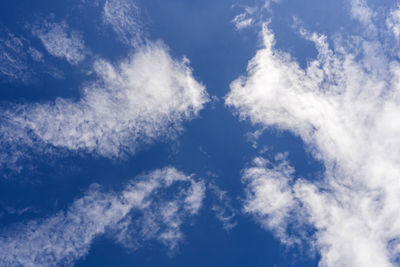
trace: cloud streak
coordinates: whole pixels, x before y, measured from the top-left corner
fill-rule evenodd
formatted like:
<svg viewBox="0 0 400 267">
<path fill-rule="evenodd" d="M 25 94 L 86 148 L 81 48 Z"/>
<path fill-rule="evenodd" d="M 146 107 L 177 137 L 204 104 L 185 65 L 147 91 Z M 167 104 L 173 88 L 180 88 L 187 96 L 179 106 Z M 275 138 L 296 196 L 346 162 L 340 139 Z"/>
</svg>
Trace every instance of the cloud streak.
<svg viewBox="0 0 400 267">
<path fill-rule="evenodd" d="M 76 199 L 66 212 L 62 211 L 52 216 L 27 222 L 1 232 L 0 237 L 0 261 L 7 266 L 42 266 L 71 265 L 78 259 L 83 257 L 87 254 L 94 239 L 100 235 L 107 234 L 116 241 L 132 249 L 138 249 L 145 241 L 156 240 L 164 244 L 171 251 L 175 250 L 183 237 L 181 226 L 187 218 L 197 214 L 203 200 L 205 187 L 203 181 L 197 181 L 173 168 L 159 169 L 140 176 L 129 182 L 121 192 L 105 192 L 97 185 L 92 185 L 89 190 L 83 197 Z M 171 187 L 176 187 L 178 194 L 168 193 Z M 197 197 L 193 200 L 192 191 L 197 191 Z"/>
</svg>

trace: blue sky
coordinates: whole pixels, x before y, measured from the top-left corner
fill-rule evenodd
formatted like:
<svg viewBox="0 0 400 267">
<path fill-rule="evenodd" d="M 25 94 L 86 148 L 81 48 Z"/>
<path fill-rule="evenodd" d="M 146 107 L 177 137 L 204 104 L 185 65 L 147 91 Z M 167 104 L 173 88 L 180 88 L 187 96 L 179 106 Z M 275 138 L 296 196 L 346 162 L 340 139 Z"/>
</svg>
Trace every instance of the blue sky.
<svg viewBox="0 0 400 267">
<path fill-rule="evenodd" d="M 0 8 L 0 265 L 13 266 L 393 266 L 399 265 L 400 237 L 400 176 L 400 124 L 398 118 L 400 110 L 400 3 L 393 1 L 327 1 L 255 0 L 251 1 L 71 0 L 67 1 L 2 1 Z"/>
</svg>

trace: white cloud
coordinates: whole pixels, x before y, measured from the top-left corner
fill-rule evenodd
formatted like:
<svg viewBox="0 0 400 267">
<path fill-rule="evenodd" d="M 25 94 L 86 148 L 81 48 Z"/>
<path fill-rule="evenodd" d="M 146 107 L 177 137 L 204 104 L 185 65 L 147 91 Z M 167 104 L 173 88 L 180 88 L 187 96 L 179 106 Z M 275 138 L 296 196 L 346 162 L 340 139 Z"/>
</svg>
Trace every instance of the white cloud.
<svg viewBox="0 0 400 267">
<path fill-rule="evenodd" d="M 104 60 L 98 60 L 95 64 L 94 69 L 98 77 L 97 81 L 85 86 L 80 100 L 58 99 L 54 102 L 33 104 L 15 105 L 3 110 L 1 132 L 5 134 L 0 139 L 4 149 L 6 164 L 10 163 L 7 157 L 15 158 L 14 163 L 18 162 L 18 151 L 24 155 L 24 147 L 44 153 L 46 144 L 52 147 L 45 149 L 62 148 L 72 151 L 83 151 L 110 158 L 121 157 L 135 153 L 139 146 L 157 141 L 174 139 L 183 130 L 182 123 L 195 118 L 208 100 L 208 96 L 203 85 L 195 80 L 189 67 L 187 58 L 180 61 L 172 59 L 163 43 L 149 43 L 139 48 L 126 60 L 115 66 Z"/>
<path fill-rule="evenodd" d="M 215 212 L 217 218 L 222 224 L 223 228 L 227 231 L 229 231 L 235 227 L 236 227 L 237 223 L 236 218 L 235 220 L 236 215 L 236 211 L 232 205 L 231 200 L 226 191 L 222 190 L 214 183 L 210 183 L 208 186 L 209 192 L 213 193 L 213 197 L 211 209 Z"/>
<path fill-rule="evenodd" d="M 244 212 L 252 214 L 256 219 L 265 229 L 270 230 L 286 245 L 292 245 L 300 242 L 296 236 L 291 236 L 287 234 L 292 215 L 294 215 L 292 211 L 298 206 L 293 196 L 292 188 L 290 186 L 293 179 L 294 170 L 284 158 L 280 159 L 274 164 L 264 158 L 258 157 L 253 160 L 253 165 L 243 171 L 242 181 L 246 186 L 246 198 L 244 206 Z"/>
<path fill-rule="evenodd" d="M 154 239 L 163 243 L 171 250 L 175 250 L 183 236 L 180 228 L 185 219 L 197 213 L 188 212 L 185 207 L 185 199 L 199 183 L 173 168 L 164 168 L 149 173 L 136 178 L 129 183 L 122 192 L 104 192 L 97 185 L 93 185 L 84 196 L 74 201 L 66 212 L 61 212 L 47 218 L 34 220 L 7 230 L 3 230 L 0 236 L 0 261 L 7 266 L 47 266 L 70 265 L 87 254 L 94 239 L 103 234 L 108 234 L 119 242 L 131 248 L 136 249 L 145 241 Z M 181 194 L 167 194 L 167 189 L 172 186 L 176 186 L 181 190 Z M 196 205 L 200 207 L 204 196 L 204 193 L 196 199 Z"/>
<path fill-rule="evenodd" d="M 400 39 L 400 4 L 397 6 L 398 7 L 391 10 L 386 20 L 386 24 L 395 37 L 396 39 Z"/>
<path fill-rule="evenodd" d="M 234 17 L 231 21 L 235 26 L 236 30 L 240 31 L 255 25 L 260 26 L 263 22 L 265 18 L 264 17 L 265 10 L 272 12 L 271 5 L 273 3 L 278 3 L 282 0 L 264 0 L 260 1 L 256 1 L 253 6 L 243 5 L 237 6 L 243 11 Z M 234 4 L 233 7 L 237 7 Z"/>
<path fill-rule="evenodd" d="M 294 178 L 286 172 L 292 168 L 264 167 L 261 159 L 255 159 L 255 167 L 244 170 L 244 181 L 249 184 L 246 210 L 256 216 L 263 226 L 273 230 L 283 242 L 300 236 L 291 233 L 284 224 L 297 221 L 315 230 L 315 234 L 303 237 L 319 250 L 321 257 L 320 266 L 393 266 L 400 255 L 400 183 L 400 124 L 398 118 L 400 111 L 400 63 L 386 54 L 382 43 L 371 36 L 366 40 L 359 36 L 340 36 L 333 39 L 335 47 L 330 49 L 325 36 L 303 32 L 303 36 L 314 42 L 319 56 L 304 69 L 286 53 L 274 48 L 274 34 L 264 24 L 263 32 L 264 46 L 249 63 L 247 76 L 240 77 L 231 84 L 231 90 L 226 99 L 226 104 L 235 109 L 241 119 L 250 119 L 252 124 L 264 127 L 272 127 L 292 132 L 303 140 L 316 159 L 324 163 L 325 171 L 323 179 L 313 182 Z M 364 26 L 370 31 L 372 25 L 362 7 L 359 11 Z"/>
<path fill-rule="evenodd" d="M 20 39 L 11 35 L 0 39 L 0 71 L 1 75 L 6 77 L 12 80 L 19 80 L 23 81 L 27 80 L 31 77 L 28 72 L 28 67 L 26 63 L 25 55 L 22 51 L 23 45 Z"/>
<path fill-rule="evenodd" d="M 43 55 L 41 52 L 36 49 L 32 47 L 29 47 L 28 51 L 33 60 L 37 61 L 38 62 L 42 61 Z"/>
<path fill-rule="evenodd" d="M 23 83 L 25 84 L 37 81 L 42 74 L 47 74 L 55 78 L 62 78 L 63 74 L 58 69 L 44 61 L 42 52 L 32 46 L 30 41 L 23 36 L 10 32 L 10 30 L 0 25 L 0 81 L 19 83 Z"/>
<path fill-rule="evenodd" d="M 235 16 L 232 22 L 237 30 L 241 30 L 245 28 L 250 27 L 254 22 L 253 18 L 249 18 L 246 13 L 242 13 L 240 14 Z"/>
<path fill-rule="evenodd" d="M 32 79 L 32 74 L 28 66 L 28 61 L 29 57 L 26 51 L 27 47 L 29 47 L 28 41 L 24 38 L 16 35 L 12 33 L 7 29 L 1 26 L 0 27 L 0 75 L 11 81 L 17 81 L 26 82 Z"/>
<path fill-rule="evenodd" d="M 66 60 L 71 64 L 77 64 L 82 61 L 85 57 L 87 52 L 84 43 L 81 36 L 77 31 L 71 30 L 66 22 L 57 23 L 44 20 L 37 24 L 32 27 L 32 34 L 40 39 L 43 45 L 47 49 L 48 53 L 56 57 L 62 58 Z"/>
<path fill-rule="evenodd" d="M 377 29 L 374 24 L 373 22 L 375 15 L 373 11 L 368 7 L 367 2 L 366 0 L 352 0 L 351 2 L 350 0 L 351 10 L 351 14 L 353 18 L 357 20 L 364 26 L 364 30 L 367 30 L 367 33 L 371 35 L 376 35 L 377 31 Z"/>
<path fill-rule="evenodd" d="M 198 213 L 198 212 L 201 207 L 201 199 L 203 199 L 205 191 L 205 187 L 204 183 L 198 183 L 192 187 L 184 201 L 185 203 L 185 208 L 189 213 L 194 214 Z"/>
<path fill-rule="evenodd" d="M 264 3 L 264 8 L 268 8 L 267 9 L 271 7 L 269 6 L 273 3 L 278 3 L 282 1 L 280 0 L 265 0 Z"/>
<path fill-rule="evenodd" d="M 124 43 L 132 45 L 137 45 L 141 43 L 141 40 L 143 33 L 142 27 L 143 29 L 142 23 L 140 20 L 140 10 L 134 1 L 124 0 L 106 0 L 103 9 L 103 13 L 102 15 L 104 23 L 111 25 L 113 29 L 118 36 Z"/>
</svg>

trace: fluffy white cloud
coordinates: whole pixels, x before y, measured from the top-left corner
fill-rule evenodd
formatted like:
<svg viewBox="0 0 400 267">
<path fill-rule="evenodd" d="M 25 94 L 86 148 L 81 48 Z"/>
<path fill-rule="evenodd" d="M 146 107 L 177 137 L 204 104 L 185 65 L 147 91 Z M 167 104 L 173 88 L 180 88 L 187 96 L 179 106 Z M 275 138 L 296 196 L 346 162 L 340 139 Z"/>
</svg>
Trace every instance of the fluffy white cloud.
<svg viewBox="0 0 400 267">
<path fill-rule="evenodd" d="M 124 0 L 106 0 L 103 9 L 103 13 L 102 15 L 104 23 L 111 25 L 111 26 L 120 39 L 122 41 L 127 44 L 134 45 L 141 43 L 141 39 L 143 34 L 142 23 L 139 18 L 140 18 L 140 10 L 134 1 Z"/>
<path fill-rule="evenodd" d="M 39 38 L 46 49 L 48 53 L 56 57 L 62 58 L 66 60 L 71 64 L 76 64 L 82 61 L 85 57 L 87 52 L 84 43 L 81 36 L 77 31 L 71 30 L 66 22 L 57 23 L 44 20 L 38 23 L 32 27 L 32 34 Z"/>
<path fill-rule="evenodd" d="M 289 223 L 294 220 L 290 216 L 294 216 L 293 212 L 297 206 L 297 204 L 293 196 L 292 188 L 290 187 L 293 177 L 294 170 L 285 159 L 283 155 L 279 155 L 275 158 L 276 164 L 260 157 L 253 159 L 253 165 L 243 171 L 242 181 L 246 186 L 246 197 L 244 207 L 244 212 L 252 214 L 256 219 L 265 229 L 270 230 L 284 243 L 287 245 L 299 244 L 299 240 L 297 236 L 292 236 L 288 235 Z"/>
<path fill-rule="evenodd" d="M 44 103 L 17 105 L 2 110 L 2 124 L 0 129 L 3 134 L 0 139 L 3 149 L 0 154 L 4 154 L 5 164 L 11 163 L 9 159 L 15 158 L 14 163 L 18 161 L 18 151 L 24 154 L 24 147 L 38 151 L 48 145 L 54 147 L 67 149 L 71 151 L 82 151 L 92 153 L 109 158 L 122 157 L 127 154 L 133 154 L 140 145 L 151 143 L 158 140 L 170 140 L 182 131 L 182 122 L 195 118 L 209 99 L 204 87 L 194 79 L 187 59 L 179 60 L 172 59 L 163 43 L 149 43 L 139 48 L 126 60 L 115 66 L 104 60 L 98 60 L 93 66 L 98 78 L 95 82 L 85 85 L 81 100 L 59 99 L 51 103 Z"/>
<path fill-rule="evenodd" d="M 7 230 L 3 230 L 0 235 L 0 261 L 7 266 L 47 266 L 70 265 L 75 261 L 87 254 L 94 239 L 103 234 L 108 234 L 117 241 L 131 248 L 136 249 L 145 241 L 155 239 L 166 245 L 170 250 L 174 250 L 183 236 L 180 228 L 185 219 L 197 213 L 204 197 L 204 187 L 203 182 L 196 182 L 192 177 L 187 176 L 173 168 L 164 168 L 140 176 L 129 182 L 122 192 L 103 192 L 98 185 L 93 185 L 84 196 L 74 201 L 67 211 L 58 213 L 47 218 L 30 221 Z M 198 208 L 187 210 L 186 206 L 188 197 L 199 188 L 203 188 L 192 202 Z M 168 190 L 171 186 L 178 189 L 179 194 L 171 194 Z"/>
<path fill-rule="evenodd" d="M 266 166 L 262 159 L 255 159 L 255 166 L 245 170 L 243 179 L 248 186 L 248 198 L 245 209 L 256 216 L 263 226 L 273 230 L 286 244 L 300 237 L 309 241 L 321 254 L 320 266 L 393 266 L 400 255 L 400 152 L 400 122 L 398 118 L 400 111 L 400 62 L 385 54 L 384 44 L 371 36 L 367 40 L 360 36 L 339 36 L 333 39 L 334 48 L 329 48 L 327 38 L 322 35 L 312 34 L 302 31 L 304 37 L 314 42 L 319 56 L 304 69 L 286 53 L 274 48 L 274 34 L 264 25 L 263 30 L 264 46 L 249 63 L 247 76 L 240 77 L 231 84 L 231 90 L 226 99 L 226 104 L 234 108 L 242 119 L 249 119 L 255 125 L 289 131 L 300 137 L 317 160 L 325 165 L 325 173 L 323 179 L 313 182 L 299 178 L 293 179 L 290 167 Z M 353 7 L 353 13 L 370 32 L 375 28 L 364 2 L 356 1 Z M 310 227 L 316 230 L 314 234 L 303 237 L 299 228 L 295 235 L 288 226 L 292 221 L 296 221 L 305 228 Z"/>
</svg>

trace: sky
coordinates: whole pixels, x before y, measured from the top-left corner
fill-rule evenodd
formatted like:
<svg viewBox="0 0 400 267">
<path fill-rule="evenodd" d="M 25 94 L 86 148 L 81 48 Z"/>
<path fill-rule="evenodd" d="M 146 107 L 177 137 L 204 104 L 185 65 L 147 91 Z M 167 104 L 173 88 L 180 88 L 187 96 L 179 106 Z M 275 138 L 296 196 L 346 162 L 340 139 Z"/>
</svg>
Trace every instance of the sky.
<svg viewBox="0 0 400 267">
<path fill-rule="evenodd" d="M 223 1 L 201 0 L 99 0 L 35 1 L 24 0 L 0 2 L 0 266 L 400 266 L 400 78 L 400 2 L 369 0 L 231 0 Z"/>
</svg>

